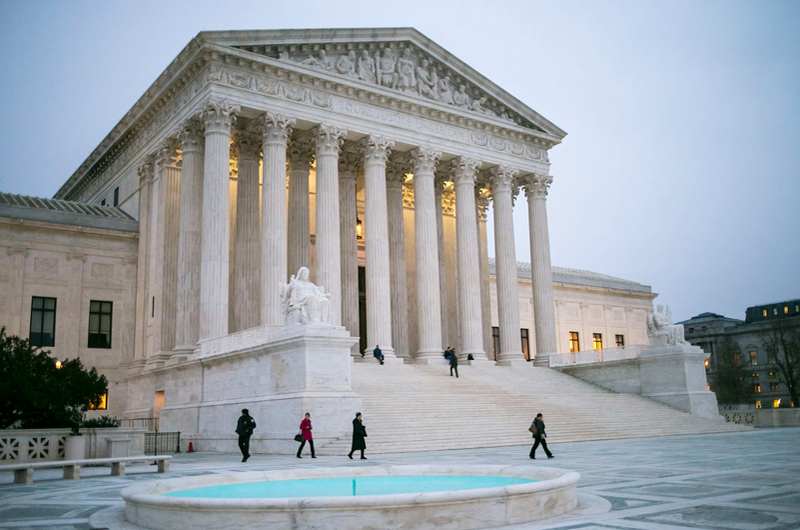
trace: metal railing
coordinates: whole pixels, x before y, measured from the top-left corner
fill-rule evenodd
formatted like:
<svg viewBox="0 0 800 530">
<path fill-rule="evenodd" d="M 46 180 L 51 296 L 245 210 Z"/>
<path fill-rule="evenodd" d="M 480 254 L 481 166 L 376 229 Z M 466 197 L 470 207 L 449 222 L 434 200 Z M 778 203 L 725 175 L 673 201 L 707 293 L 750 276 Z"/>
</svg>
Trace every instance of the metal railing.
<svg viewBox="0 0 800 530">
<path fill-rule="evenodd" d="M 617 347 L 566 353 L 549 356 L 549 366 L 554 367 L 607 362 L 613 361 L 633 359 L 639 357 L 642 351 L 649 346 L 643 345 L 631 345 L 629 346 Z"/>
<path fill-rule="evenodd" d="M 156 455 L 166 453 L 180 453 L 180 442 L 181 432 L 148 432 L 144 434 L 144 454 L 148 455 L 151 454 Z"/>
</svg>

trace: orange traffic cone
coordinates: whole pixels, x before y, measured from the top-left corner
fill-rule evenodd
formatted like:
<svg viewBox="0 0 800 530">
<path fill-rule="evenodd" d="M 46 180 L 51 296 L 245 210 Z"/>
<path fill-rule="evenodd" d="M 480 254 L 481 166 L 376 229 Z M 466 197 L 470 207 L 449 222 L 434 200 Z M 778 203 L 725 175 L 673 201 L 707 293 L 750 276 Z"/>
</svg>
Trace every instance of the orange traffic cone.
<svg viewBox="0 0 800 530">
<path fill-rule="evenodd" d="M 192 441 L 189 441 L 188 450 L 187 452 L 190 453 L 194 452 L 193 445 Z"/>
</svg>

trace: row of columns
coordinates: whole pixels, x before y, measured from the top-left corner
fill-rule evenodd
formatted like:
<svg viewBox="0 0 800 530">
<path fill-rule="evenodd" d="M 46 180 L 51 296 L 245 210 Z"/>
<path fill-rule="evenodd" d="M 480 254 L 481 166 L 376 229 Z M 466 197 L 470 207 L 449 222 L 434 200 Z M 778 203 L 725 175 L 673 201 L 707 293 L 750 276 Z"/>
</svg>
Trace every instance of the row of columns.
<svg viewBox="0 0 800 530">
<path fill-rule="evenodd" d="M 316 283 L 332 295 L 331 324 L 346 326 L 354 336 L 359 334 L 358 309 L 357 244 L 352 230 L 356 217 L 356 165 L 363 164 L 365 188 L 365 260 L 368 346 L 379 344 L 387 358 L 395 357 L 395 343 L 405 352 L 408 343 L 402 188 L 406 172 L 413 173 L 418 346 L 414 361 L 428 362 L 441 359 L 443 300 L 440 259 L 436 171 L 442 153 L 429 147 L 416 147 L 403 156 L 390 157 L 394 141 L 375 135 L 365 137 L 356 145 L 360 156 L 340 152 L 347 131 L 334 125 L 320 124 L 290 143 L 295 120 L 280 114 L 265 113 L 236 135 L 239 152 L 239 178 L 236 211 L 234 292 L 236 319 L 243 329 L 263 324 L 281 325 L 280 290 L 290 271 L 311 264 L 308 175 L 312 153 L 316 160 Z M 230 138 L 240 108 L 226 101 L 209 101 L 197 118 L 186 121 L 178 134 L 183 160 L 179 186 L 167 189 L 180 199 L 173 273 L 177 291 L 174 303 L 173 337 L 166 335 L 176 351 L 192 351 L 198 342 L 228 334 L 230 216 L 229 187 Z M 458 290 L 457 315 L 464 359 L 471 354 L 476 361 L 488 361 L 484 333 L 489 294 L 482 292 L 482 265 L 475 189 L 482 161 L 460 156 L 446 166 L 455 185 Z M 497 362 L 507 364 L 524 361 L 521 350 L 512 197 L 520 183 L 515 169 L 499 166 L 484 173 L 493 199 L 501 347 Z M 556 352 L 545 198 L 552 179 L 545 175 L 529 175 L 523 182 L 528 197 L 538 356 Z M 263 151 L 263 180 L 259 208 L 258 153 Z M 292 216 L 287 210 L 287 148 L 291 154 L 288 167 L 288 203 Z M 148 207 L 144 192 L 141 204 Z"/>
</svg>

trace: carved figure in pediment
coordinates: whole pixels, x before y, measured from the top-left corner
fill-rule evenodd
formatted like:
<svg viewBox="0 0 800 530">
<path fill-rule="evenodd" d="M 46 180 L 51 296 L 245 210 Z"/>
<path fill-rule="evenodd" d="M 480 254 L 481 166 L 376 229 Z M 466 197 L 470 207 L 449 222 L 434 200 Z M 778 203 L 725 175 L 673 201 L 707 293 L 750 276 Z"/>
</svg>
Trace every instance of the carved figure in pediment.
<svg viewBox="0 0 800 530">
<path fill-rule="evenodd" d="M 358 58 L 357 69 L 357 75 L 359 79 L 369 83 L 377 83 L 376 70 L 376 64 L 374 59 L 370 56 L 368 51 L 365 48 L 362 52 L 362 56 Z"/>
<path fill-rule="evenodd" d="M 319 58 L 315 58 L 313 55 L 309 55 L 308 59 L 304 60 L 300 64 L 326 70 L 332 70 L 333 66 L 330 58 L 328 58 L 325 49 L 319 49 Z"/>
<path fill-rule="evenodd" d="M 429 61 L 425 58 L 416 69 L 417 88 L 420 95 L 436 100 L 438 99 L 438 94 L 436 90 L 437 82 L 437 75 L 434 69 L 429 70 Z"/>
<path fill-rule="evenodd" d="M 335 68 L 338 73 L 351 77 L 356 77 L 356 56 L 355 51 L 351 51 L 347 55 L 343 55 L 338 58 Z"/>
<path fill-rule="evenodd" d="M 377 62 L 378 66 L 377 71 L 378 84 L 385 87 L 396 88 L 398 81 L 398 75 L 396 71 L 396 66 L 397 60 L 392 54 L 389 47 L 383 49 L 383 56 L 378 59 Z"/>
<path fill-rule="evenodd" d="M 457 107 L 466 109 L 470 108 L 471 101 L 469 96 L 466 92 L 466 85 L 460 85 L 458 90 L 453 96 L 453 102 Z"/>
<path fill-rule="evenodd" d="M 279 50 L 279 60 L 289 62 L 291 62 L 290 56 L 288 50 Z"/>
<path fill-rule="evenodd" d="M 487 100 L 487 96 L 482 96 L 482 97 L 473 101 L 470 105 L 470 109 L 476 112 L 491 116 L 497 116 L 493 111 L 487 108 L 483 107 Z"/>
<path fill-rule="evenodd" d="M 415 74 L 416 66 L 412 57 L 410 48 L 405 48 L 402 55 L 397 62 L 396 68 L 398 79 L 396 88 L 403 91 L 417 91 L 417 84 Z"/>
<path fill-rule="evenodd" d="M 453 94 L 452 89 L 450 85 L 450 75 L 446 75 L 438 81 L 437 86 L 437 92 L 439 101 L 446 104 L 454 104 L 453 98 Z"/>
</svg>

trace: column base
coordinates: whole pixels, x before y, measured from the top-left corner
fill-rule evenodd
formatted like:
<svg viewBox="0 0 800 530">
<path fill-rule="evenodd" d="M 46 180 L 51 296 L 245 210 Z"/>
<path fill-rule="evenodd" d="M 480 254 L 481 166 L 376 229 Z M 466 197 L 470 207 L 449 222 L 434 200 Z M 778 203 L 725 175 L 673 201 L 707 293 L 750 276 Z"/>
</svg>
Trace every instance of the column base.
<svg viewBox="0 0 800 530">
<path fill-rule="evenodd" d="M 532 367 L 532 364 L 523 358 L 521 359 L 512 359 L 500 360 L 495 362 L 495 366 L 499 366 L 524 367 Z"/>
<path fill-rule="evenodd" d="M 544 367 L 549 368 L 549 355 L 554 355 L 557 353 L 553 352 L 552 353 L 540 354 L 536 355 L 533 361 L 535 367 Z"/>
<path fill-rule="evenodd" d="M 413 364 L 428 365 L 440 365 L 444 366 L 449 365 L 449 360 L 442 357 L 438 358 L 434 357 L 426 357 L 422 358 L 413 360 Z"/>
</svg>

